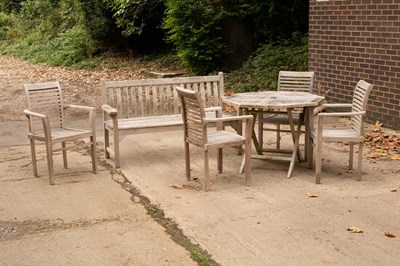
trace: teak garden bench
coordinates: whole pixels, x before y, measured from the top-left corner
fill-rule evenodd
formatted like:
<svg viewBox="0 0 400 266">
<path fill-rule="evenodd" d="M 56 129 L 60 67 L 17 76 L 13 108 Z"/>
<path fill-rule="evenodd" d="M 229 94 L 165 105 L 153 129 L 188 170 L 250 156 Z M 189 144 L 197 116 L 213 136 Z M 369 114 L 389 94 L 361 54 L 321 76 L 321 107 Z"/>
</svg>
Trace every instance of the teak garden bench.
<svg viewBox="0 0 400 266">
<path fill-rule="evenodd" d="M 115 160 L 115 167 L 119 169 L 120 165 L 119 137 L 121 132 L 128 133 L 133 133 L 138 130 L 160 128 L 169 129 L 183 126 L 181 103 L 175 87 L 181 87 L 199 92 L 204 101 L 207 111 L 215 111 L 216 107 L 221 107 L 223 111 L 223 105 L 221 98 L 224 94 L 224 86 L 223 73 L 219 71 L 218 75 L 206 76 L 184 77 L 149 79 L 114 81 L 101 80 L 103 122 L 105 142 L 105 156 L 108 160 L 112 155 Z M 113 135 L 113 146 L 110 145 L 110 131 Z M 215 112 L 210 112 L 212 114 L 215 116 Z"/>
</svg>

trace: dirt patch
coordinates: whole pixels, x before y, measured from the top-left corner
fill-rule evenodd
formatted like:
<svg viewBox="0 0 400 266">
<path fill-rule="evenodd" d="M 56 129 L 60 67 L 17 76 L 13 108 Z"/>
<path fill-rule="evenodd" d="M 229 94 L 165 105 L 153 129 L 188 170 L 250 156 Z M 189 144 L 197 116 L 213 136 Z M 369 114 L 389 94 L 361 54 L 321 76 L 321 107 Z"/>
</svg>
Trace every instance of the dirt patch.
<svg viewBox="0 0 400 266">
<path fill-rule="evenodd" d="M 152 69 L 145 68 L 138 63 L 132 62 L 127 66 L 127 62 L 121 63 L 121 66 L 116 65 L 117 68 L 89 70 L 75 70 L 63 67 L 53 67 L 41 64 L 37 65 L 9 56 L 0 56 L 0 121 L 21 120 L 26 119 L 22 112 L 26 107 L 26 98 L 22 87 L 24 83 L 31 83 L 53 81 L 59 81 L 63 89 L 63 95 L 65 103 L 70 103 L 94 106 L 99 110 L 101 104 L 100 81 L 102 79 L 117 80 L 142 78 L 149 75 L 149 73 Z"/>
</svg>

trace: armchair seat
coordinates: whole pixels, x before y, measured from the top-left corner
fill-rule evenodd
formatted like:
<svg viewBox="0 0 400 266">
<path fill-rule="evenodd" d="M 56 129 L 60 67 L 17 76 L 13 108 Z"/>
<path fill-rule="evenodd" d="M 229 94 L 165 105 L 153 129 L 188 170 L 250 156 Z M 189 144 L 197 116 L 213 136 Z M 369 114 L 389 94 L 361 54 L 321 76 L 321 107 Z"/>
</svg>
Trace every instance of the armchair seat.
<svg viewBox="0 0 400 266">
<path fill-rule="evenodd" d="M 52 142 L 54 143 L 58 143 L 70 140 L 71 139 L 90 137 L 93 133 L 90 131 L 75 129 L 59 128 L 55 129 L 53 128 L 51 133 L 52 135 Z M 35 133 L 28 133 L 29 138 L 32 138 L 38 140 L 45 141 L 46 137 L 44 132 L 39 132 Z"/>
<path fill-rule="evenodd" d="M 206 147 L 211 146 L 215 147 L 218 146 L 226 146 L 227 141 L 229 144 L 229 146 L 240 145 L 246 140 L 243 136 L 233 133 L 225 131 L 217 131 L 215 132 L 210 132 L 207 137 L 208 137 L 208 141 L 207 142 Z"/>
<path fill-rule="evenodd" d="M 328 128 L 323 130 L 322 137 L 323 141 L 328 142 L 338 142 L 342 141 L 355 142 L 359 142 L 363 141 L 364 137 L 359 134 L 356 130 L 349 128 Z M 317 136 L 317 130 L 313 129 L 312 129 L 310 133 L 312 138 L 316 138 Z"/>
</svg>

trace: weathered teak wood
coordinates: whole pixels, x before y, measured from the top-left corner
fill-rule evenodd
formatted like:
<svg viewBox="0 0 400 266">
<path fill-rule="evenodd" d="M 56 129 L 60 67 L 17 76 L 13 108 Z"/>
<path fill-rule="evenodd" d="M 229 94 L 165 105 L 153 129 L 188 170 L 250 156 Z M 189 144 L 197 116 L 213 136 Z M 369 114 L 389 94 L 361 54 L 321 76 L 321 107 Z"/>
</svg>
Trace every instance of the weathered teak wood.
<svg viewBox="0 0 400 266">
<path fill-rule="evenodd" d="M 261 92 L 240 93 L 223 98 L 223 102 L 234 106 L 242 110 L 246 113 L 253 113 L 255 117 L 264 110 L 273 109 L 282 109 L 286 110 L 293 140 L 294 145 L 291 151 L 291 157 L 286 159 L 291 162 L 290 164 L 287 177 L 290 177 L 293 169 L 298 148 L 300 132 L 300 127 L 303 122 L 303 116 L 300 116 L 300 122 L 296 128 L 292 118 L 292 111 L 296 108 L 304 108 L 307 113 L 312 113 L 312 109 L 321 104 L 324 99 L 324 97 L 304 92 L 271 91 L 263 91 Z M 279 154 L 282 150 L 275 151 L 274 155 L 269 155 L 265 154 L 256 136 L 253 124 L 253 141 L 258 155 L 252 158 L 265 159 L 276 159 L 281 160 L 283 154 Z"/>
<path fill-rule="evenodd" d="M 169 128 L 183 125 L 181 113 L 182 109 L 176 89 L 178 86 L 187 89 L 195 91 L 199 93 L 202 100 L 207 108 L 220 107 L 224 108 L 220 97 L 224 95 L 224 85 L 223 74 L 221 71 L 218 75 L 208 76 L 185 77 L 150 79 L 114 81 L 102 81 L 101 85 L 103 106 L 102 106 L 104 126 L 105 144 L 105 156 L 108 160 L 113 154 L 116 169 L 120 167 L 119 136 L 121 131 L 144 129 L 157 128 L 169 129 Z M 113 144 L 111 147 L 110 136 L 110 131 L 113 135 Z"/>
<path fill-rule="evenodd" d="M 205 182 L 206 191 L 211 188 L 211 181 L 209 175 L 209 158 L 208 151 L 213 148 L 218 149 L 218 157 L 217 166 L 219 173 L 222 173 L 223 167 L 223 147 L 231 147 L 244 145 L 244 160 L 243 164 L 245 169 L 245 180 L 246 185 L 251 185 L 251 137 L 253 116 L 249 115 L 232 117 L 222 117 L 222 109 L 214 108 L 217 113 L 216 118 L 207 118 L 203 102 L 198 92 L 177 87 L 177 91 L 181 99 L 183 111 L 182 113 L 184 129 L 185 163 L 186 173 L 187 179 L 190 180 L 190 158 L 189 143 L 204 149 L 204 160 Z M 238 121 L 246 123 L 244 136 L 223 130 L 222 122 Z M 211 122 L 216 124 L 216 131 L 209 132 L 208 126 Z"/>
<path fill-rule="evenodd" d="M 351 112 L 325 113 L 319 113 L 317 116 L 317 129 L 312 129 L 310 136 L 310 144 L 308 148 L 310 151 L 309 153 L 311 157 L 308 163 L 309 168 L 311 169 L 313 165 L 312 155 L 313 157 L 313 146 L 315 146 L 315 169 L 316 183 L 320 184 L 322 152 L 322 142 L 340 142 L 347 141 L 350 143 L 349 160 L 349 169 L 353 169 L 353 150 L 354 144 L 358 144 L 358 159 L 357 180 L 361 180 L 362 168 L 362 156 L 364 137 L 364 120 L 366 113 L 367 104 L 370 93 L 374 85 L 368 83 L 361 79 L 357 84 L 354 92 L 352 104 L 324 104 L 325 107 L 351 107 Z M 324 125 L 324 117 L 351 117 L 351 123 L 349 127 L 336 128 L 329 128 Z"/>
<path fill-rule="evenodd" d="M 68 169 L 66 150 L 74 148 L 77 146 L 87 145 L 91 145 L 92 166 L 93 172 L 97 173 L 96 146 L 95 113 L 94 107 L 89 107 L 74 105 L 65 105 L 63 101 L 61 88 L 59 82 L 49 82 L 45 83 L 25 84 L 24 87 L 26 93 L 28 104 L 28 109 L 23 111 L 28 118 L 29 128 L 28 137 L 30 141 L 32 161 L 34 176 L 38 176 L 35 147 L 35 141 L 41 141 L 45 142 L 46 148 L 46 152 L 50 184 L 54 185 L 53 153 L 61 150 L 63 154 L 64 167 Z M 68 108 L 86 110 L 89 114 L 89 120 L 90 130 L 84 130 L 64 127 L 64 109 Z M 67 146 L 66 143 L 84 138 L 90 138 L 90 142 L 79 145 Z M 62 148 L 54 149 L 53 146 L 58 143 L 61 143 Z"/>
<path fill-rule="evenodd" d="M 281 71 L 280 70 L 278 78 L 278 85 L 277 90 L 280 91 L 305 92 L 311 93 L 312 91 L 314 79 L 314 72 Z M 260 142 L 261 147 L 263 147 L 263 131 L 276 131 L 276 148 L 280 150 L 280 132 L 290 132 L 290 130 L 282 130 L 280 125 L 289 125 L 288 116 L 286 112 L 278 113 L 265 112 L 258 115 L 258 138 Z M 303 110 L 295 110 L 293 113 L 293 120 L 294 124 L 299 125 L 300 116 L 303 112 Z M 273 124 L 277 126 L 274 128 L 264 127 L 264 124 Z"/>
</svg>

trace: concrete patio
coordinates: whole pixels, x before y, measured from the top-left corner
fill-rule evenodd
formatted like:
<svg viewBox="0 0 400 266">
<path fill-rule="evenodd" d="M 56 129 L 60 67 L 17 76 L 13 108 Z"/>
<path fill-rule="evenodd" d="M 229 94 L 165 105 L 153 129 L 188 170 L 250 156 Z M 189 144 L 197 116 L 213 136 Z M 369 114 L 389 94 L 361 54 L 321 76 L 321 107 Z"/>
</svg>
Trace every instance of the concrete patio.
<svg viewBox="0 0 400 266">
<path fill-rule="evenodd" d="M 244 175 L 238 174 L 241 158 L 234 150 L 226 150 L 224 156 L 224 174 L 217 174 L 215 152 L 211 153 L 210 174 L 214 182 L 212 191 L 206 192 L 203 188 L 203 163 L 202 150 L 191 147 L 192 176 L 198 180 L 187 182 L 184 173 L 184 155 L 181 130 L 138 134 L 124 137 L 121 142 L 121 173 L 147 198 L 165 212 L 165 216 L 175 221 L 188 237 L 209 252 L 216 261 L 222 265 L 396 265 L 400 256 L 399 236 L 392 238 L 385 236 L 385 231 L 400 234 L 400 195 L 399 160 L 364 160 L 364 174 L 361 182 L 357 182 L 355 173 L 346 171 L 348 146 L 334 144 L 324 145 L 321 185 L 315 185 L 313 171 L 307 169 L 306 163 L 297 164 L 290 179 L 285 178 L 289 163 L 253 160 L 252 187 L 244 186 Z M 90 156 L 75 152 L 69 153 L 70 169 L 63 170 L 61 156 L 57 154 L 55 169 L 55 186 L 49 186 L 45 159 L 41 160 L 38 166 L 41 176 L 38 180 L 31 175 L 29 146 L 22 145 L 2 147 L 1 154 L 12 154 L 2 159 L 0 216 L 3 224 L 19 226 L 29 233 L 13 236 L 11 232 L 6 239 L 0 240 L 1 260 L 6 265 L 36 265 L 47 262 L 52 265 L 72 264 L 77 265 L 121 264 L 136 265 L 186 265 L 195 264 L 190 258 L 190 254 L 171 240 L 159 225 L 148 216 L 139 202 L 129 200 L 130 195 L 110 178 L 110 172 L 103 168 L 97 176 L 91 173 Z M 346 229 L 353 226 L 360 228 L 364 233 L 352 233 Z M 33 221 L 45 222 L 36 233 Z M 100 160 L 104 160 L 103 154 L 99 152 Z M 308 197 L 309 192 L 318 197 Z M 266 142 L 272 142 L 272 138 L 266 138 Z M 290 139 L 285 135 L 284 143 Z"/>
</svg>

